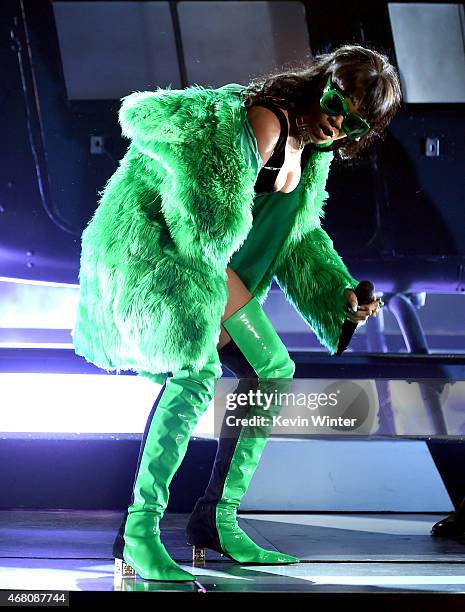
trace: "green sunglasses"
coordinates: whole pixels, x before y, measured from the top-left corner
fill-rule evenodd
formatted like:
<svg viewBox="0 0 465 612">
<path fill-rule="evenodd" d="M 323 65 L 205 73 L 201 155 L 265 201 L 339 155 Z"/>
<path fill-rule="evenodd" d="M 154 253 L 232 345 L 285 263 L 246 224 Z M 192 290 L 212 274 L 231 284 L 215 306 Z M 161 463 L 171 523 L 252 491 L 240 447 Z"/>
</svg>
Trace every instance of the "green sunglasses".
<svg viewBox="0 0 465 612">
<path fill-rule="evenodd" d="M 329 115 L 342 115 L 344 118 L 342 125 L 342 129 L 350 140 L 358 140 L 368 132 L 370 128 L 369 123 L 360 116 L 349 111 L 349 105 L 342 91 L 332 81 L 332 75 L 330 74 L 326 82 L 320 101 L 320 106 L 325 113 Z"/>
</svg>

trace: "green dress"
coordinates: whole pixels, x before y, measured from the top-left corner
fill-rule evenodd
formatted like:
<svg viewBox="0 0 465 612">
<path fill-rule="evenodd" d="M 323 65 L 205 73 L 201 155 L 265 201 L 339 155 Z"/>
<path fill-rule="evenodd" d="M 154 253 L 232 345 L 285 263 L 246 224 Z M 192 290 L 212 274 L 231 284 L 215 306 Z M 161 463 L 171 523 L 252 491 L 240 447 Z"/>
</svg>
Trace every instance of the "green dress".
<svg viewBox="0 0 465 612">
<path fill-rule="evenodd" d="M 254 201 L 252 209 L 253 222 L 252 227 L 245 240 L 237 251 L 232 256 L 228 265 L 236 272 L 252 295 L 262 280 L 277 256 L 294 223 L 295 216 L 300 204 L 300 197 L 296 197 L 297 191 L 301 189 L 300 184 L 290 193 L 272 192 L 256 195 Z M 255 136 L 247 116 L 247 109 L 243 106 L 241 138 L 242 149 L 248 162 L 255 170 L 257 176 L 262 166 L 262 163 Z M 235 84 L 224 86 L 233 89 L 237 89 L 238 93 L 243 86 Z"/>
</svg>

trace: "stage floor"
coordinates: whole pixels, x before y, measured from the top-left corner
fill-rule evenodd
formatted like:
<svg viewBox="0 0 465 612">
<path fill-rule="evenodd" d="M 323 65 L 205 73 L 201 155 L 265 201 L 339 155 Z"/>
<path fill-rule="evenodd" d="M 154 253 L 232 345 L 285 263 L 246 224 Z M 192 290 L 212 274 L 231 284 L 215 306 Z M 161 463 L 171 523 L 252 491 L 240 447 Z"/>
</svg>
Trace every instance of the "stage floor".
<svg viewBox="0 0 465 612">
<path fill-rule="evenodd" d="M 419 514 L 332 514 L 245 514 L 240 517 L 241 525 L 258 544 L 298 556 L 302 563 L 285 566 L 245 566 L 226 560 L 216 553 L 207 551 L 206 566 L 193 569 L 198 579 L 209 591 L 272 592 L 341 592 L 351 593 L 384 592 L 424 593 L 429 592 L 465 593 L 465 542 L 433 538 L 429 534 L 431 525 L 445 515 Z M 0 511 L 0 589 L 47 589 L 71 591 L 113 591 L 113 560 L 111 550 L 113 539 L 122 514 L 114 511 L 33 510 Z M 186 569 L 192 572 L 191 549 L 185 544 L 184 531 L 187 515 L 173 514 L 165 516 L 162 523 L 164 543 L 171 555 Z M 192 585 L 149 582 L 137 577 L 137 581 L 125 581 L 124 590 L 158 591 L 177 590 L 192 591 Z"/>
</svg>

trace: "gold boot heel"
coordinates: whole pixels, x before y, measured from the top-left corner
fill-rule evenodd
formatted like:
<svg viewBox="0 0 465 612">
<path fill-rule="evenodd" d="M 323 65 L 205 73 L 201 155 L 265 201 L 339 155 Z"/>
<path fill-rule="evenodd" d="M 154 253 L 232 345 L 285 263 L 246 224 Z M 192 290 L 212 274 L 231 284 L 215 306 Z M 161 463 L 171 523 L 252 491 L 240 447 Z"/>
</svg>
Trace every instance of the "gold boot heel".
<svg viewBox="0 0 465 612">
<path fill-rule="evenodd" d="M 198 566 L 200 567 L 205 566 L 206 558 L 206 551 L 205 547 L 199 547 L 194 545 L 193 548 L 193 564 L 194 566 Z"/>
<path fill-rule="evenodd" d="M 130 579 L 136 579 L 136 573 L 133 567 L 126 563 L 124 560 L 116 558 L 114 568 L 114 585 L 117 586 L 121 585 L 125 580 Z"/>
</svg>

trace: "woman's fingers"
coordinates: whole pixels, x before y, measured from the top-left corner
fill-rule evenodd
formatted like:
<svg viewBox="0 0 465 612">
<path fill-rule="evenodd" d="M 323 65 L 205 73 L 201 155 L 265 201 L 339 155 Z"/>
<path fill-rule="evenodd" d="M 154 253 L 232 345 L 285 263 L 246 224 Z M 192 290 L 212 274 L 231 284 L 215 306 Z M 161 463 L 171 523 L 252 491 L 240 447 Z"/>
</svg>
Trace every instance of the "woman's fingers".
<svg viewBox="0 0 465 612">
<path fill-rule="evenodd" d="M 355 323 L 365 322 L 370 315 L 378 310 L 379 310 L 380 297 L 368 304 L 358 305 L 357 312 L 351 310 L 350 304 L 347 305 L 346 310 L 346 318 Z"/>
</svg>

